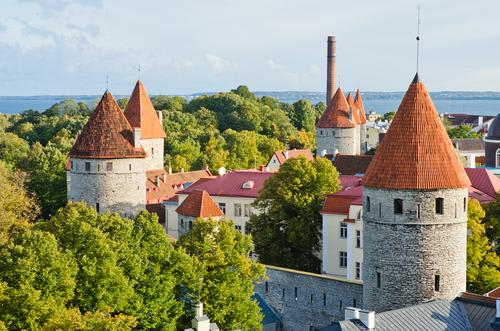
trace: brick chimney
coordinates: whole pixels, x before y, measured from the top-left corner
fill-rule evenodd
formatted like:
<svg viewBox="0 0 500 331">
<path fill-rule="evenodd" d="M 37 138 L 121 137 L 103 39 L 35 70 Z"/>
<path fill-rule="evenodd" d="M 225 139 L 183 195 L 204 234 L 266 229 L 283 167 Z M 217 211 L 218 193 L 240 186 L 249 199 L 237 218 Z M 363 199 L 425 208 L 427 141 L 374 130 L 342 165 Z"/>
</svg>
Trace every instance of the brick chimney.
<svg viewBox="0 0 500 331">
<path fill-rule="evenodd" d="M 326 100 L 326 104 L 327 106 L 334 95 L 336 90 L 336 40 L 335 36 L 328 36 L 327 43 L 327 77 Z"/>
<path fill-rule="evenodd" d="M 134 147 L 137 148 L 141 147 L 141 129 L 140 127 L 137 127 L 133 128 L 133 133 Z"/>
</svg>

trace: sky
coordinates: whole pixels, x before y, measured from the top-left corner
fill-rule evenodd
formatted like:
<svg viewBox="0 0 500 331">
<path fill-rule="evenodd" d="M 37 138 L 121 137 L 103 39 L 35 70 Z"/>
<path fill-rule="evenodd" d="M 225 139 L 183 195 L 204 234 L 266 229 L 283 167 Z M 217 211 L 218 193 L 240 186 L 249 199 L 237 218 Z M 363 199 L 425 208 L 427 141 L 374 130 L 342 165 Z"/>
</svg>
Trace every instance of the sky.
<svg viewBox="0 0 500 331">
<path fill-rule="evenodd" d="M 2 0 L 0 12 L 0 95 L 62 95 L 101 94 L 106 88 L 106 76 L 109 76 L 109 90 L 116 94 L 130 94 L 139 76 L 151 94 L 186 94 L 211 91 L 226 91 L 243 84 L 255 91 L 324 91 L 326 84 L 326 40 L 328 35 L 336 35 L 338 79 L 344 90 L 381 91 L 405 91 L 416 70 L 417 5 L 421 4 L 420 76 L 430 91 L 456 90 L 500 91 L 500 0 L 421 0 L 360 0 L 348 1 L 326 0 L 40 0 Z"/>
</svg>

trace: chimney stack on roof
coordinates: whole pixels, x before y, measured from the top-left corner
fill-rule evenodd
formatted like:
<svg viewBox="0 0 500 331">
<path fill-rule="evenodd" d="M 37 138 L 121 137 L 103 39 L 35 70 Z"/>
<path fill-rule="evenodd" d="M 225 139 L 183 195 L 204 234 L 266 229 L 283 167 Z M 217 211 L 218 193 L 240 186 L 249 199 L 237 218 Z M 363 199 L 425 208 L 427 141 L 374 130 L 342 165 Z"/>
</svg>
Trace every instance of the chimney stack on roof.
<svg viewBox="0 0 500 331">
<path fill-rule="evenodd" d="M 375 311 L 359 310 L 359 320 L 369 329 L 374 329 L 375 327 Z"/>
<path fill-rule="evenodd" d="M 351 307 L 346 307 L 345 310 L 345 314 L 344 319 L 347 320 L 355 319 L 359 319 L 359 313 L 360 309 L 359 308 Z"/>
<path fill-rule="evenodd" d="M 289 157 L 289 151 L 287 150 L 283 152 L 285 159 L 288 159 Z"/>
<path fill-rule="evenodd" d="M 327 43 L 327 80 L 326 101 L 326 105 L 329 104 L 336 90 L 336 40 L 335 36 L 328 36 Z"/>
<path fill-rule="evenodd" d="M 160 185 L 160 176 L 156 175 L 158 176 L 155 176 L 155 184 L 158 188 Z"/>
<path fill-rule="evenodd" d="M 136 127 L 134 128 L 133 129 L 133 133 L 134 147 L 136 148 L 140 148 L 141 146 L 141 129 L 140 127 Z"/>
<path fill-rule="evenodd" d="M 160 123 L 163 127 L 163 115 L 162 111 L 157 111 L 157 115 Z"/>
</svg>

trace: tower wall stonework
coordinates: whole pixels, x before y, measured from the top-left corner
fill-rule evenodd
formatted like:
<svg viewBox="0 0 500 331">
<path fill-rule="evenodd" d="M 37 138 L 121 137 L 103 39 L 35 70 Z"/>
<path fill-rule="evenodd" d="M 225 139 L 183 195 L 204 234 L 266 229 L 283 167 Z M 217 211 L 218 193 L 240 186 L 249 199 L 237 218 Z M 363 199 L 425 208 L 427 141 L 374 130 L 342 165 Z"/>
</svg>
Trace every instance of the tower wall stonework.
<svg viewBox="0 0 500 331">
<path fill-rule="evenodd" d="M 164 138 L 154 138 L 152 139 L 141 139 L 141 144 L 143 148 L 147 155 L 146 160 L 146 167 L 147 171 L 153 170 L 164 169 L 164 163 L 163 165 L 164 155 Z"/>
<path fill-rule="evenodd" d="M 138 214 L 141 210 L 145 208 L 146 200 L 146 164 L 144 158 L 110 159 L 88 159 L 70 158 L 71 168 L 67 173 L 68 179 L 68 201 L 84 201 L 92 207 L 97 208 L 97 202 L 99 205 L 99 212 L 104 212 L 108 210 L 111 212 L 117 212 L 124 216 L 132 217 Z M 90 170 L 86 171 L 86 163 L 90 162 Z M 112 170 L 108 170 L 108 163 L 112 163 Z"/>
<path fill-rule="evenodd" d="M 453 299 L 466 288 L 467 189 L 417 190 L 393 190 L 364 187 L 363 196 L 363 222 L 364 230 L 363 243 L 364 253 L 363 276 L 364 285 L 363 292 L 364 308 L 381 312 L 417 304 L 433 299 Z M 402 199 L 403 204 L 402 214 L 394 214 L 394 199 Z M 444 204 L 443 214 L 436 213 L 436 198 L 443 198 Z M 436 275 L 439 276 L 439 291 L 435 290 Z M 377 283 L 377 273 L 380 273 L 380 289 Z M 367 206 L 367 197 L 370 197 L 370 207 Z"/>
<path fill-rule="evenodd" d="M 359 145 L 359 139 L 356 135 L 356 128 L 317 128 L 316 133 L 317 154 L 320 155 L 323 150 L 326 150 L 327 154 L 333 155 L 336 148 L 340 154 L 347 155 L 357 155 L 357 145 Z"/>
<path fill-rule="evenodd" d="M 360 127 L 360 154 L 365 154 L 367 151 L 367 131 L 366 124 L 360 124 L 359 129 Z"/>
</svg>

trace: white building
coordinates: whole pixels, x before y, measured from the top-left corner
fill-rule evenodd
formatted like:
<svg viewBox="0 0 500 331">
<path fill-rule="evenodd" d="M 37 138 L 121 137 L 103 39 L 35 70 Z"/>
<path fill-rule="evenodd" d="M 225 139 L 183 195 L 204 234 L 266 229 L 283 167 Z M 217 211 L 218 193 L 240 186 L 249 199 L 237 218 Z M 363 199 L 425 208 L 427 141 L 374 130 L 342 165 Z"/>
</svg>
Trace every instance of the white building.
<svg viewBox="0 0 500 331">
<path fill-rule="evenodd" d="M 278 171 L 279 169 L 288 159 L 300 156 L 302 156 L 311 161 L 315 159 L 310 149 L 292 149 L 294 150 L 278 151 L 274 152 L 272 156 L 266 166 L 268 171 Z"/>
</svg>

